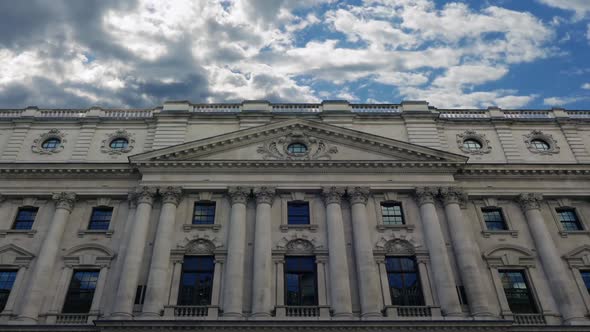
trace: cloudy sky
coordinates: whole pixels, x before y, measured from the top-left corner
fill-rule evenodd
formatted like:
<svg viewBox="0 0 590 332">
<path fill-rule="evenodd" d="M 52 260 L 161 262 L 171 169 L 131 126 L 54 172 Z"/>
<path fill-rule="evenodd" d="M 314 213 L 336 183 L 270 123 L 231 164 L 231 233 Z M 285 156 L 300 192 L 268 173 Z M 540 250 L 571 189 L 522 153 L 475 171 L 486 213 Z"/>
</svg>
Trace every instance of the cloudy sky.
<svg viewBox="0 0 590 332">
<path fill-rule="evenodd" d="M 41 107 L 74 108 L 96 105 L 106 107 L 153 107 L 167 100 L 189 100 L 193 102 L 234 102 L 246 99 L 265 99 L 275 102 L 315 102 L 325 99 L 345 99 L 357 103 L 397 103 L 403 100 L 426 100 L 436 107 L 484 108 L 495 104 L 504 108 L 547 108 L 559 106 L 571 109 L 590 109 L 590 0 L 489 0 L 485 1 L 377 0 L 340 1 L 332 0 L 255 0 L 217 1 L 177 0 L 171 1 L 142 0 L 128 1 L 104 0 L 0 0 L 0 108 L 35 106 Z"/>
</svg>

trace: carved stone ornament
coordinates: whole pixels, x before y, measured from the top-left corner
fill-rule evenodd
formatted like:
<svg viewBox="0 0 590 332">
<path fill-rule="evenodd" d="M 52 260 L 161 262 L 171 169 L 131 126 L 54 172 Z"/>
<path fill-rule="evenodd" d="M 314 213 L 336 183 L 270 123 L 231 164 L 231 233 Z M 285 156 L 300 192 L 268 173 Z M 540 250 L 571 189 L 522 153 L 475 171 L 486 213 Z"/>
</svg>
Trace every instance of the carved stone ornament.
<svg viewBox="0 0 590 332">
<path fill-rule="evenodd" d="M 368 187 L 352 187 L 347 189 L 347 191 L 351 204 L 358 204 L 358 203 L 366 205 L 368 198 L 370 194 L 370 188 Z"/>
<path fill-rule="evenodd" d="M 331 154 L 337 153 L 338 149 L 334 146 L 330 146 L 325 142 L 312 136 L 308 132 L 302 131 L 293 131 L 282 137 L 265 142 L 262 146 L 258 147 L 257 152 L 262 155 L 264 160 L 331 160 Z M 299 153 L 295 154 L 288 151 L 288 146 L 295 143 L 304 144 L 307 148 L 306 153 Z"/>
<path fill-rule="evenodd" d="M 560 152 L 560 148 L 557 146 L 557 142 L 551 134 L 546 134 L 539 130 L 532 130 L 528 135 L 523 135 L 525 144 L 530 152 L 538 154 L 547 155 L 556 154 Z M 531 142 L 535 140 L 541 140 L 546 142 L 549 146 L 549 150 L 541 150 L 536 148 Z"/>
<path fill-rule="evenodd" d="M 162 197 L 162 203 L 171 203 L 175 205 L 178 205 L 182 197 L 182 188 L 180 187 L 168 186 L 166 187 L 160 188 L 159 192 Z"/>
<path fill-rule="evenodd" d="M 412 256 L 416 253 L 413 246 L 410 242 L 403 240 L 399 239 L 395 239 L 387 242 L 384 247 L 385 251 L 387 255 Z"/>
<path fill-rule="evenodd" d="M 441 199 L 445 205 L 450 204 L 458 204 L 463 206 L 467 200 L 467 195 L 461 188 L 453 187 L 441 187 L 440 190 L 440 195 Z"/>
<path fill-rule="evenodd" d="M 253 191 L 257 204 L 261 204 L 264 203 L 272 205 L 276 192 L 275 188 L 271 187 L 256 187 Z"/>
<path fill-rule="evenodd" d="M 332 186 L 334 187 L 326 187 L 322 188 L 322 195 L 324 199 L 326 205 L 329 204 L 333 203 L 340 204 L 341 202 L 342 197 L 345 193 L 345 188 L 341 187 L 336 187 Z"/>
<path fill-rule="evenodd" d="M 424 204 L 430 203 L 434 203 L 435 201 L 435 197 L 437 196 L 438 192 L 436 188 L 428 187 L 419 187 L 415 189 L 415 196 L 417 201 L 420 206 Z"/>
<path fill-rule="evenodd" d="M 152 204 L 157 191 L 157 188 L 153 187 L 144 186 L 140 186 L 132 195 L 132 199 L 138 204 L 144 203 L 147 204 Z"/>
<path fill-rule="evenodd" d="M 490 141 L 486 138 L 485 134 L 480 134 L 472 130 L 467 130 L 461 134 L 457 134 L 457 144 L 460 150 L 467 154 L 478 155 L 487 154 L 491 152 Z M 464 142 L 467 140 L 475 140 L 481 144 L 481 148 L 476 150 L 472 149 L 468 149 L 464 147 Z"/>
<path fill-rule="evenodd" d="M 134 134 L 130 133 L 126 130 L 120 129 L 113 133 L 107 134 L 105 139 L 101 143 L 100 151 L 107 154 L 112 155 L 118 155 L 122 154 L 127 153 L 133 150 L 135 142 L 134 138 Z M 120 138 L 126 139 L 128 143 L 127 147 L 119 149 L 114 149 L 110 146 L 112 141 Z"/>
<path fill-rule="evenodd" d="M 238 204 L 236 203 L 246 204 L 251 192 L 250 188 L 243 187 L 237 186 L 239 187 L 230 187 L 228 190 L 228 196 L 230 197 L 232 205 L 233 204 Z"/>
<path fill-rule="evenodd" d="M 46 154 L 48 155 L 58 153 L 64 149 L 64 145 L 67 141 L 65 138 L 66 134 L 58 129 L 53 128 L 49 132 L 41 134 L 38 138 L 34 140 L 32 146 L 31 145 L 32 152 L 39 154 Z M 58 139 L 60 141 L 59 145 L 52 149 L 45 149 L 41 146 L 45 141 L 52 138 Z"/>
<path fill-rule="evenodd" d="M 309 241 L 302 239 L 296 239 L 287 243 L 286 248 L 287 255 L 288 254 L 296 254 L 300 255 L 313 254 L 314 250 L 314 248 L 313 244 Z"/>
<path fill-rule="evenodd" d="M 76 199 L 76 195 L 75 193 L 67 192 L 62 192 L 58 193 L 53 193 L 52 198 L 56 203 L 56 209 L 65 209 L 71 212 L 74 206 L 75 201 Z"/>
<path fill-rule="evenodd" d="M 190 255 L 213 255 L 216 247 L 215 244 L 210 241 L 206 239 L 201 238 L 192 241 L 187 244 L 185 248 L 185 254 Z"/>
<path fill-rule="evenodd" d="M 518 201 L 524 211 L 531 209 L 540 209 L 540 203 L 543 199 L 542 194 L 538 193 L 523 193 L 518 196 Z"/>
</svg>

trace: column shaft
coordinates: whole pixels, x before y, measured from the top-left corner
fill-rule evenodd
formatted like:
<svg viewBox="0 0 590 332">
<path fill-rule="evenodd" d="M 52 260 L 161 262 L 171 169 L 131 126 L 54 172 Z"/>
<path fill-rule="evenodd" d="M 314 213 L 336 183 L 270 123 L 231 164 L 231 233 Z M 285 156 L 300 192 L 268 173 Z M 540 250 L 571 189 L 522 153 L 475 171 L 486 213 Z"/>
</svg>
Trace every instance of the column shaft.
<svg viewBox="0 0 590 332">
<path fill-rule="evenodd" d="M 99 273 L 99 277 L 97 283 L 93 297 L 89 313 L 96 315 L 100 315 L 100 305 L 104 291 L 105 286 L 107 277 L 108 267 L 106 266 L 102 266 Z"/>
<path fill-rule="evenodd" d="M 331 290 L 330 292 L 333 317 L 342 318 L 350 318 L 352 315 L 352 310 L 347 255 L 347 250 L 345 240 L 341 207 L 341 199 L 344 194 L 344 188 L 331 187 L 322 189 L 325 200 L 326 208 L 328 239 L 329 261 L 330 284 Z"/>
<path fill-rule="evenodd" d="M 142 312 L 142 316 L 159 317 L 165 303 L 166 294 L 168 290 L 166 286 L 168 280 L 170 261 L 170 253 L 172 245 L 175 221 L 176 209 L 182 194 L 182 189 L 178 187 L 169 187 L 160 189 L 160 193 L 162 196 L 162 206 L 158 223 L 156 237 L 153 249 L 148 278 L 145 300 Z"/>
<path fill-rule="evenodd" d="M 519 195 L 519 201 L 523 210 L 524 210 L 529 227 L 531 233 L 547 278 L 551 287 L 552 293 L 558 305 L 564 321 L 567 323 L 574 324 L 578 321 L 585 320 L 581 309 L 584 305 L 580 297 L 573 293 L 571 283 L 567 278 L 568 273 L 543 218 L 540 208 L 540 203 L 543 197 L 539 194 L 529 193 Z"/>
<path fill-rule="evenodd" d="M 459 188 L 441 188 L 441 194 L 445 207 L 445 212 L 448 224 L 452 242 L 457 261 L 457 263 L 466 292 L 472 315 L 477 316 L 494 316 L 490 311 L 486 288 L 484 282 L 485 278 L 478 265 L 481 254 L 478 247 L 475 243 L 469 226 L 465 222 L 464 217 L 459 202 L 465 200 L 466 196 Z"/>
<path fill-rule="evenodd" d="M 75 197 L 74 193 L 63 193 L 53 194 L 53 199 L 56 203 L 56 206 L 49 230 L 42 244 L 33 270 L 33 274 L 29 281 L 30 287 L 24 296 L 21 312 L 18 319 L 27 322 L 36 322 L 43 302 L 43 298 L 49 286 L 48 282 L 52 275 L 54 269 L 61 240 L 68 218 L 74 205 Z"/>
<path fill-rule="evenodd" d="M 271 302 L 272 298 L 271 280 L 272 276 L 272 241 L 271 208 L 275 193 L 275 188 L 263 187 L 253 189 L 257 201 L 255 228 L 253 267 L 252 317 L 270 317 L 272 308 Z"/>
<path fill-rule="evenodd" d="M 244 274 L 245 239 L 246 227 L 246 205 L 250 190 L 245 188 L 238 187 L 230 188 L 228 193 L 231 199 L 232 203 L 228 233 L 227 263 L 225 267 L 223 298 L 224 317 L 229 318 L 242 318 Z"/>
<path fill-rule="evenodd" d="M 121 273 L 119 280 L 113 311 L 110 317 L 124 319 L 133 317 L 133 310 L 134 300 L 139 279 L 149 227 L 149 223 L 153 200 L 155 193 L 155 188 L 142 187 L 135 193 L 134 197 L 137 201 L 137 207 L 133 227 L 128 242 Z"/>
<path fill-rule="evenodd" d="M 361 318 L 382 317 L 379 308 L 379 280 L 373 253 L 373 247 L 369 231 L 366 205 L 369 193 L 369 188 L 356 187 L 347 189 L 350 198 L 352 213 L 353 239 L 356 262 L 356 270 L 361 308 Z"/>
<path fill-rule="evenodd" d="M 428 248 L 432 266 L 435 287 L 443 314 L 449 316 L 459 316 L 462 312 L 456 289 L 456 284 L 450 267 L 450 263 L 442 231 L 434 203 L 434 199 L 437 194 L 436 190 L 432 188 L 417 188 L 416 195 L 419 205 L 425 240 Z"/>
</svg>

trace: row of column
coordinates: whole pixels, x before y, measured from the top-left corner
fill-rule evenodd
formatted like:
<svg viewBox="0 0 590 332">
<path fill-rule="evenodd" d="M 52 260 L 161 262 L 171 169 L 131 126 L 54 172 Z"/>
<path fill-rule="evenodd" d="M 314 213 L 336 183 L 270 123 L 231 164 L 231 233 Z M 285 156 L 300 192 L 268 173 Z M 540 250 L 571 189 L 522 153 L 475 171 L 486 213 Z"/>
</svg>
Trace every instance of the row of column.
<svg viewBox="0 0 590 332">
<path fill-rule="evenodd" d="M 477 263 L 481 256 L 460 207 L 466 198 L 465 193 L 456 188 L 424 188 L 416 188 L 415 196 L 419 206 L 424 233 L 424 240 L 428 248 L 436 293 L 443 313 L 448 316 L 460 316 L 461 311 L 446 245 L 436 210 L 435 201 L 438 197 L 442 200 L 460 275 L 474 316 L 492 316 L 483 274 Z M 368 223 L 366 205 L 370 190 L 365 187 L 326 187 L 321 191 L 325 202 L 329 253 L 328 268 L 330 279 L 330 299 L 333 317 L 346 319 L 352 316 L 350 285 L 341 204 L 344 194 L 348 195 L 351 206 L 354 252 L 362 318 L 380 317 L 379 280 Z M 248 188 L 233 187 L 227 192 L 232 201 L 227 246 L 227 262 L 224 275 L 223 302 L 224 318 L 242 318 L 246 221 L 246 204 L 252 192 L 256 197 L 256 206 L 252 295 L 252 317 L 269 317 L 272 310 L 272 229 L 271 208 L 276 189 L 269 187 Z M 540 211 L 541 194 L 527 194 L 519 195 L 519 201 L 524 212 L 544 270 L 564 320 L 573 324 L 584 319 L 583 305 L 575 295 L 567 277 L 566 269 Z M 112 319 L 133 317 L 133 304 L 146 244 L 152 206 L 157 190 L 152 187 L 141 187 L 134 194 L 137 206 L 118 285 Z M 49 285 L 49 279 L 57 258 L 59 246 L 69 216 L 73 208 L 76 197 L 73 193 L 54 194 L 55 210 L 49 230 L 42 243 L 29 283 L 29 287 L 24 293 L 19 321 L 36 322 L 44 295 Z M 148 277 L 147 289 L 142 316 L 159 317 L 166 297 L 168 272 L 176 211 L 182 192 L 180 187 L 159 188 L 162 204 Z"/>
</svg>

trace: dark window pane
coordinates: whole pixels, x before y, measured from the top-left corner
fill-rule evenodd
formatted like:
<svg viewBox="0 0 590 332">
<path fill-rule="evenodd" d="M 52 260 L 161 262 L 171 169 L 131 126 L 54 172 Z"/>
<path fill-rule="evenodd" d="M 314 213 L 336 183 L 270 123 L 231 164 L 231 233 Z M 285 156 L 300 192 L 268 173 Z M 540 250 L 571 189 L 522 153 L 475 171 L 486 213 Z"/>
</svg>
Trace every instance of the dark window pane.
<svg viewBox="0 0 590 332">
<path fill-rule="evenodd" d="M 317 305 L 317 280 L 314 257 L 304 256 L 299 257 L 295 256 L 285 258 L 285 301 L 286 305 Z"/>
<path fill-rule="evenodd" d="M 583 230 L 580 222 L 574 209 L 566 208 L 561 209 L 556 210 L 558 214 L 560 221 L 564 231 L 574 231 Z"/>
<path fill-rule="evenodd" d="M 535 139 L 530 142 L 530 143 L 533 148 L 540 151 L 546 151 L 550 150 L 550 146 L 546 141 L 539 139 Z"/>
<path fill-rule="evenodd" d="M 386 268 L 388 276 L 391 297 L 393 305 L 406 306 L 417 306 L 424 305 L 423 295 L 422 294 L 418 271 L 416 266 L 415 261 L 412 257 L 386 257 Z"/>
<path fill-rule="evenodd" d="M 501 209 L 497 208 L 483 208 L 482 212 L 485 223 L 488 230 L 507 230 L 507 226 L 504 219 Z"/>
<path fill-rule="evenodd" d="M 144 285 L 138 285 L 136 291 L 135 299 L 134 304 L 139 305 L 144 303 L 146 290 L 148 288 Z"/>
<path fill-rule="evenodd" d="M 89 230 L 108 230 L 109 228 L 110 221 L 112 217 L 113 208 L 109 207 L 93 207 L 91 218 L 88 227 Z"/>
<path fill-rule="evenodd" d="M 74 271 L 66 297 L 62 312 L 65 313 L 88 313 L 90 309 L 99 274 L 99 271 Z"/>
<path fill-rule="evenodd" d="M 308 150 L 306 145 L 301 143 L 292 143 L 287 147 L 287 151 L 292 154 L 303 154 L 307 152 L 307 150 Z"/>
<path fill-rule="evenodd" d="M 215 209 L 216 205 L 215 202 L 197 202 L 194 207 L 193 224 L 214 224 L 215 214 Z"/>
<path fill-rule="evenodd" d="M 405 224 L 403 217 L 403 215 L 401 203 L 391 202 L 385 202 L 381 204 L 382 217 L 384 225 L 401 225 Z"/>
<path fill-rule="evenodd" d="M 582 278 L 587 289 L 590 294 L 590 271 L 586 270 L 582 270 L 584 271 L 580 271 Z"/>
<path fill-rule="evenodd" d="M 18 211 L 12 228 L 16 230 L 28 230 L 32 229 L 32 226 L 34 222 L 38 209 L 37 207 L 21 207 Z"/>
<path fill-rule="evenodd" d="M 61 141 L 57 138 L 49 138 L 42 143 L 42 148 L 46 150 L 52 150 L 58 148 L 61 143 Z"/>
<path fill-rule="evenodd" d="M 214 258 L 211 256 L 185 256 L 182 271 L 180 288 L 178 302 L 179 305 L 207 305 L 211 304 L 212 287 L 214 272 Z"/>
<path fill-rule="evenodd" d="M 0 271 L 0 312 L 4 309 L 14 283 L 16 278 L 17 271 L 3 270 L 5 271 Z"/>
<path fill-rule="evenodd" d="M 530 292 L 526 278 L 523 271 L 513 270 L 498 270 L 509 306 L 513 313 L 536 313 L 537 311 L 532 295 Z"/>
<path fill-rule="evenodd" d="M 117 138 L 113 140 L 112 140 L 110 144 L 110 146 L 112 149 L 119 150 L 125 149 L 128 147 L 128 143 L 127 139 L 123 138 Z"/>
<path fill-rule="evenodd" d="M 288 202 L 288 225 L 297 225 L 308 224 L 310 223 L 309 210 L 309 202 Z"/>
</svg>

